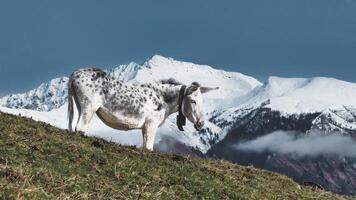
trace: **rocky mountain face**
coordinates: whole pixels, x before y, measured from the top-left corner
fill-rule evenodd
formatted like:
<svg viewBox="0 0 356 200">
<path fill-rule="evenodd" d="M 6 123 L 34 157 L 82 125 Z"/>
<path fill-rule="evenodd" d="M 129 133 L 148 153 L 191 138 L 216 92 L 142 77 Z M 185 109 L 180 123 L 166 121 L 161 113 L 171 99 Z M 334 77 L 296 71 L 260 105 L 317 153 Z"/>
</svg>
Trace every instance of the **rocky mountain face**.
<svg viewBox="0 0 356 200">
<path fill-rule="evenodd" d="M 356 194 L 356 159 L 351 157 L 325 154 L 325 155 L 297 157 L 268 151 L 256 152 L 239 149 L 235 145 L 268 135 L 275 131 L 293 131 L 300 137 L 306 137 L 317 132 L 325 135 L 336 134 L 350 136 L 350 140 L 354 140 L 356 136 L 356 84 L 329 78 L 318 77 L 309 79 L 299 78 L 287 78 L 271 77 L 263 84 L 251 77 L 235 72 L 228 72 L 215 69 L 209 66 L 180 61 L 156 55 L 141 64 L 132 63 L 115 67 L 106 71 L 112 76 L 124 81 L 135 82 L 148 82 L 172 77 L 186 84 L 196 81 L 207 86 L 220 86 L 219 90 L 206 94 L 204 101 L 208 121 L 206 127 L 198 133 L 189 122 L 185 128 L 185 132 L 178 131 L 175 122 L 175 115 L 171 116 L 160 129 L 156 138 L 155 149 L 159 151 L 208 157 L 226 159 L 236 163 L 254 166 L 285 174 L 300 182 L 312 182 L 321 186 L 327 190 L 344 194 Z M 43 84 L 39 87 L 26 93 L 6 96 L 0 99 L 0 110 L 32 117 L 38 120 L 46 121 L 61 128 L 66 128 L 67 123 L 65 118 L 67 94 L 67 77 L 62 77 Z M 119 143 L 139 146 L 141 142 L 141 136 L 139 132 L 135 131 L 128 133 L 109 129 L 94 119 L 92 128 L 87 134 L 106 138 Z M 306 148 L 302 144 L 299 148 Z"/>
<path fill-rule="evenodd" d="M 212 158 L 226 159 L 238 164 L 249 165 L 281 173 L 294 178 L 297 181 L 301 183 L 306 182 L 312 182 L 320 185 L 327 190 L 343 194 L 356 195 L 356 159 L 352 157 L 338 156 L 333 155 L 307 156 L 301 158 L 297 158 L 292 156 L 265 151 L 266 152 L 253 152 L 235 148 L 235 145 L 240 143 L 250 141 L 278 130 L 293 131 L 298 131 L 298 134 L 310 134 L 315 130 L 322 130 L 319 132 L 325 134 L 329 133 L 336 134 L 336 133 L 350 135 L 355 138 L 355 130 L 351 127 L 355 123 L 354 119 L 347 118 L 351 115 L 356 113 L 344 113 L 342 115 L 337 111 L 327 111 L 319 113 L 298 114 L 285 116 L 278 111 L 274 111 L 269 108 L 260 107 L 239 115 L 232 121 L 225 121 L 213 116 L 211 120 L 215 123 L 223 126 L 227 125 L 231 127 L 224 139 L 211 147 L 206 155 Z M 332 115 L 337 115 L 342 123 L 335 121 Z M 349 125 L 343 122 L 348 120 Z M 246 112 L 245 109 L 240 112 Z M 300 148 L 306 148 L 301 145 Z"/>
<path fill-rule="evenodd" d="M 210 119 L 211 122 L 226 130 L 227 133 L 223 140 L 212 146 L 206 154 L 209 157 L 229 160 L 233 162 L 245 165 L 253 165 L 257 167 L 285 174 L 293 178 L 299 182 L 312 182 L 321 186 L 327 190 L 339 193 L 354 195 L 356 194 L 356 159 L 352 157 L 324 154 L 326 155 L 296 157 L 292 155 L 285 155 L 267 151 L 257 152 L 236 148 L 236 144 L 252 141 L 275 131 L 293 131 L 300 137 L 304 137 L 315 133 L 327 135 L 330 134 L 337 134 L 350 136 L 350 140 L 356 139 L 356 121 L 356 111 L 354 103 L 349 101 L 345 96 L 350 97 L 356 94 L 355 88 L 356 84 L 352 84 L 332 79 L 323 79 L 319 78 L 312 80 L 301 79 L 286 83 L 287 79 L 274 78 L 270 78 L 264 85 L 254 90 L 250 95 L 249 100 L 242 105 L 222 111 L 215 112 Z M 333 85 L 332 90 L 325 90 L 326 81 L 328 85 Z M 312 106 L 316 100 L 319 104 Z M 300 149 L 307 147 L 301 144 Z M 340 94 L 334 97 L 332 93 Z M 333 99 L 327 99 L 332 95 Z M 339 84 L 338 88 L 334 87 Z M 289 83 L 289 87 L 285 85 Z"/>
</svg>

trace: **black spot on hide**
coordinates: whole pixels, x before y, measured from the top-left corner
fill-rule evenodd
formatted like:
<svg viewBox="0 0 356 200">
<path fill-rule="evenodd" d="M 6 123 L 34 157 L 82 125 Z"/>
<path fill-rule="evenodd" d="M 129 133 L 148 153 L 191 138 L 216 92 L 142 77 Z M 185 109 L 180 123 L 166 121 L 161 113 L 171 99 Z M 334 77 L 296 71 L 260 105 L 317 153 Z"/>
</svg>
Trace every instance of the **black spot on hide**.
<svg viewBox="0 0 356 200">
<path fill-rule="evenodd" d="M 161 110 L 163 105 L 160 103 L 159 103 L 156 110 L 159 111 Z"/>
</svg>

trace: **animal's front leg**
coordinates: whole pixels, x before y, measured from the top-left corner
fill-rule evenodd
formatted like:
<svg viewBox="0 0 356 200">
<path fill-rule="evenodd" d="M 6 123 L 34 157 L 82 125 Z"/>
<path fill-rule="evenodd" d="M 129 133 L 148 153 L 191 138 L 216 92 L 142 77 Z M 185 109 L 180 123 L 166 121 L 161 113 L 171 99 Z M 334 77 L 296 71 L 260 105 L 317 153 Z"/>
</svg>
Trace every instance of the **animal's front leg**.
<svg viewBox="0 0 356 200">
<path fill-rule="evenodd" d="M 153 123 L 147 123 L 144 125 L 143 132 L 143 147 L 147 149 L 148 150 L 153 151 L 154 141 L 157 129 L 157 125 L 156 125 Z"/>
</svg>

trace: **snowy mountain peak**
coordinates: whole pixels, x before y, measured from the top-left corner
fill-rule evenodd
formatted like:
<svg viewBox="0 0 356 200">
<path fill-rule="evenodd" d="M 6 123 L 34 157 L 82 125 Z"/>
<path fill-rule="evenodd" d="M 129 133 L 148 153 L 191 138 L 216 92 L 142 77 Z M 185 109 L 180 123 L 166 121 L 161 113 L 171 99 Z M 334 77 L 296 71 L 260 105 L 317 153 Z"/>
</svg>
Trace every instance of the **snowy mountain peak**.
<svg viewBox="0 0 356 200">
<path fill-rule="evenodd" d="M 172 77 L 185 84 L 190 84 L 193 82 L 198 82 L 205 86 L 216 87 L 220 87 L 220 89 L 211 93 L 205 95 L 208 101 L 206 105 L 212 109 L 229 107 L 234 106 L 239 99 L 261 84 L 260 82 L 253 78 L 236 72 L 228 72 L 216 69 L 206 65 L 201 65 L 188 62 L 174 60 L 174 59 L 156 55 L 144 63 L 142 68 L 138 72 L 134 80 L 140 82 L 146 82 L 155 81 L 161 79 L 167 79 Z"/>
<path fill-rule="evenodd" d="M 145 61 L 142 65 L 150 69 L 153 68 L 157 68 L 161 70 L 169 70 L 173 68 L 171 67 L 178 67 L 179 70 L 179 68 L 190 69 L 196 68 L 199 69 L 213 69 L 213 68 L 207 65 L 203 65 L 195 64 L 190 62 L 180 61 L 174 59 L 170 57 L 166 57 L 159 55 L 154 55 L 149 59 Z"/>
<path fill-rule="evenodd" d="M 112 70 L 107 70 L 107 71 L 111 77 L 112 76 L 120 80 L 127 81 L 129 81 L 135 78 L 137 73 L 142 67 L 142 66 L 134 62 L 132 62 L 127 65 L 120 65 L 111 69 Z"/>
<path fill-rule="evenodd" d="M 0 98 L 0 106 L 3 106 L 11 108 L 15 108 L 28 109 L 42 111 L 48 111 L 57 108 L 61 106 L 66 102 L 67 98 L 67 85 L 68 77 L 57 78 L 53 79 L 46 83 L 43 83 L 38 87 L 25 93 L 8 95 L 4 97 Z"/>
<path fill-rule="evenodd" d="M 243 104 L 243 106 L 257 106 L 268 100 L 269 104 L 265 106 L 285 113 L 303 113 L 320 112 L 328 108 L 333 108 L 345 105 L 356 105 L 355 98 L 356 100 L 356 84 L 331 78 L 324 77 L 304 78 L 292 78 L 270 77 L 265 83 L 264 85 L 256 89 L 249 94 L 248 101 Z"/>
<path fill-rule="evenodd" d="M 271 93 L 269 94 L 277 96 L 283 95 L 287 93 L 303 86 L 309 82 L 309 80 L 304 78 L 286 78 L 271 76 L 273 77 L 269 77 L 265 84 L 265 88 Z"/>
<path fill-rule="evenodd" d="M 173 64 L 184 65 L 190 64 L 191 65 L 195 65 L 194 63 L 183 61 L 175 60 L 174 58 L 162 56 L 157 54 L 151 57 L 151 58 L 146 60 L 143 64 L 143 65 L 152 66 L 150 67 L 158 66 L 160 67 L 169 66 Z M 196 65 L 199 66 L 201 65 Z"/>
<path fill-rule="evenodd" d="M 174 60 L 174 59 L 170 57 L 166 57 L 156 54 L 157 55 L 153 55 L 150 59 L 147 60 L 148 63 L 155 64 L 155 63 L 158 64 L 158 65 L 172 62 L 176 62 L 176 60 Z"/>
<path fill-rule="evenodd" d="M 285 94 L 289 91 L 294 91 L 299 89 L 308 88 L 323 89 L 323 87 L 331 86 L 332 87 L 336 89 L 339 89 L 347 87 L 354 87 L 356 83 L 352 83 L 340 80 L 334 78 L 324 77 L 300 78 L 287 78 L 272 76 L 267 79 L 267 80 L 264 85 L 264 87 L 272 92 L 276 91 L 276 93 L 272 95 L 278 95 L 279 93 L 284 94 Z"/>
</svg>

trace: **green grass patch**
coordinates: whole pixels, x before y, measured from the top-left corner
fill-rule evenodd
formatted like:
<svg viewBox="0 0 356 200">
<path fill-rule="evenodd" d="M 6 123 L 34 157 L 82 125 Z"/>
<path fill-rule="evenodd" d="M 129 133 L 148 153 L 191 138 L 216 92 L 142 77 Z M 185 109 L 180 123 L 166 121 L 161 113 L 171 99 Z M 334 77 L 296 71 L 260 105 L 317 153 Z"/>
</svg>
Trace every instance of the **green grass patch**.
<svg viewBox="0 0 356 200">
<path fill-rule="evenodd" d="M 287 177 L 279 174 L 253 168 L 240 166 L 226 161 L 210 160 L 144 151 L 132 147 L 122 146 L 96 138 L 73 134 L 41 122 L 37 122 L 33 120 L 8 114 L 0 113 L 0 199 L 153 199 L 329 199 L 338 199 L 353 198 L 341 196 L 320 190 L 314 190 L 309 187 L 302 187 Z"/>
</svg>

